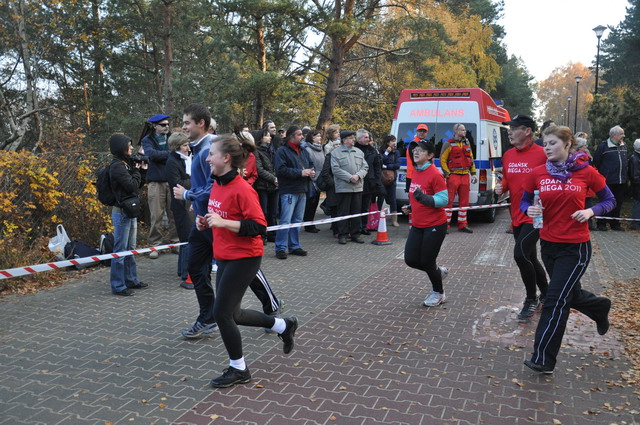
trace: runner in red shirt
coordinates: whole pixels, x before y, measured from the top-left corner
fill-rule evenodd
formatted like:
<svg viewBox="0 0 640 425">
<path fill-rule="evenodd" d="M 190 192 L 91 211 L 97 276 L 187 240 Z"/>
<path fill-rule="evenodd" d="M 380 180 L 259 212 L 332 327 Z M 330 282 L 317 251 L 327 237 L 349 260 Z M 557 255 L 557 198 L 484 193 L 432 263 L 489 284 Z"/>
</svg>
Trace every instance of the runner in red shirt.
<svg viewBox="0 0 640 425">
<path fill-rule="evenodd" d="M 495 192 L 499 195 L 508 191 L 510 194 L 512 227 L 515 240 L 514 253 L 514 259 L 519 269 L 526 292 L 526 297 L 522 309 L 516 318 L 521 322 L 528 322 L 540 304 L 544 304 L 548 283 L 545 271 L 537 256 L 537 250 L 536 246 L 539 239 L 539 230 L 533 228 L 532 219 L 524 214 L 519 208 L 525 184 L 534 168 L 546 163 L 547 158 L 542 147 L 534 143 L 532 139 L 535 128 L 535 122 L 530 117 L 523 115 L 516 115 L 513 120 L 502 123 L 509 126 L 508 135 L 513 148 L 506 151 L 502 158 L 503 172 L 502 181 L 496 185 Z M 537 287 L 540 291 L 540 298 L 537 294 Z"/>
<path fill-rule="evenodd" d="M 224 135 L 217 138 L 212 142 L 207 161 L 211 168 L 214 180 L 208 205 L 208 212 L 205 217 L 197 216 L 196 223 L 199 230 L 209 227 L 213 229 L 213 249 L 215 258 L 218 262 L 218 270 L 216 276 L 216 294 L 213 312 L 230 359 L 230 365 L 222 375 L 212 380 L 210 385 L 219 389 L 251 381 L 251 375 L 245 363 L 242 350 L 241 336 L 237 325 L 242 325 L 267 328 L 277 333 L 284 342 L 283 353 L 288 354 L 294 346 L 294 336 L 298 323 L 295 317 L 283 319 L 271 316 L 258 311 L 240 308 L 243 296 L 258 271 L 264 251 L 261 235 L 266 235 L 266 223 L 256 192 L 238 173 L 238 169 L 242 167 L 250 151 L 255 149 L 255 145 L 245 138 L 239 139 L 234 135 Z"/>
<path fill-rule="evenodd" d="M 433 159 L 435 155 L 435 144 L 431 141 L 420 141 L 410 146 L 414 168 L 409 194 L 410 205 L 401 207 L 404 214 L 412 213 L 412 226 L 406 242 L 404 253 L 407 266 L 426 272 L 432 284 L 433 292 L 424 300 L 423 305 L 429 307 L 436 306 L 445 302 L 446 298 L 442 283 L 448 272 L 447 268 L 437 266 L 436 260 L 447 231 L 447 218 L 444 208 L 448 202 L 448 195 L 447 186 L 443 176 L 433 164 Z"/>
<path fill-rule="evenodd" d="M 604 335 L 609 329 L 608 315 L 612 302 L 607 298 L 598 296 L 581 288 L 580 279 L 587 269 L 591 256 L 591 249 L 588 219 L 595 215 L 602 215 L 615 207 L 615 198 L 607 186 L 604 177 L 588 164 L 588 156 L 580 151 L 569 155 L 570 148 L 575 141 L 570 128 L 561 126 L 547 128 L 543 138 L 544 150 L 548 159 L 545 165 L 535 168 L 526 184 L 519 208 L 530 217 L 543 216 L 544 222 L 540 233 L 542 258 L 550 278 L 547 296 L 537 328 L 532 359 L 525 361 L 525 365 L 537 372 L 551 373 L 554 368 L 571 308 L 578 310 L 596 322 L 598 334 Z M 593 207 L 584 209 L 588 189 L 595 191 L 601 202 Z M 539 190 L 542 206 L 533 206 L 533 190 Z"/>
</svg>

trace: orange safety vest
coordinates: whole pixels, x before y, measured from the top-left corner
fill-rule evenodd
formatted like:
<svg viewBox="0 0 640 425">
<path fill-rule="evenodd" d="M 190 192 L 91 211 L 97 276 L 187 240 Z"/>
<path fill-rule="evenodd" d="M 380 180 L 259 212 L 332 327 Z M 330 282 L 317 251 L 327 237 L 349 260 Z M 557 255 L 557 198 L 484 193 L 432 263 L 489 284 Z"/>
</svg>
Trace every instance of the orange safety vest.
<svg viewBox="0 0 640 425">
<path fill-rule="evenodd" d="M 472 167 L 471 148 L 469 144 L 465 142 L 464 146 L 459 146 L 457 142 L 453 140 L 450 140 L 451 145 L 447 163 L 448 166 L 451 171 L 456 170 L 463 170 L 468 169 Z"/>
</svg>

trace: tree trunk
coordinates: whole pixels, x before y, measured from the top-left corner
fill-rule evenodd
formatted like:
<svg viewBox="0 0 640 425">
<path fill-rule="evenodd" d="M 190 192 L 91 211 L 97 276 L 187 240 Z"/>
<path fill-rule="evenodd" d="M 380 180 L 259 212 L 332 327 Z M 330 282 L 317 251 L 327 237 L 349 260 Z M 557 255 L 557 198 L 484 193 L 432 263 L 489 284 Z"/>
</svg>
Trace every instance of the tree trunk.
<svg viewBox="0 0 640 425">
<path fill-rule="evenodd" d="M 332 53 L 326 86 L 325 95 L 323 101 L 316 128 L 324 132 L 327 126 L 331 123 L 337 99 L 342 71 L 346 50 L 346 46 L 345 42 L 334 38 L 332 41 Z"/>
<path fill-rule="evenodd" d="M 163 0 L 164 4 L 164 32 L 163 36 L 164 46 L 164 59 L 163 68 L 164 78 L 163 87 L 164 113 L 171 115 L 174 110 L 174 99 L 172 79 L 172 64 L 173 60 L 172 51 L 172 36 L 171 31 L 173 24 L 172 20 L 173 14 L 173 0 Z"/>
<path fill-rule="evenodd" d="M 256 32 L 258 48 L 258 63 L 259 69 L 262 74 L 265 74 L 267 70 L 266 51 L 266 45 L 264 36 L 263 17 L 259 16 L 254 16 L 256 20 Z M 262 127 L 264 121 L 265 109 L 264 91 L 262 87 L 256 92 L 255 109 L 255 119 L 254 128 L 258 129 Z"/>
<path fill-rule="evenodd" d="M 24 1 L 17 1 L 18 8 L 15 12 L 16 26 L 16 32 L 19 39 L 20 47 L 20 53 L 22 60 L 25 75 L 26 85 L 26 92 L 27 114 L 38 109 L 38 98 L 37 85 L 31 67 L 31 53 L 25 25 Z M 36 141 L 33 150 L 36 150 L 43 137 L 43 129 L 41 120 L 38 112 L 32 113 L 34 128 L 36 132 Z M 26 122 L 17 124 L 21 128 L 19 140 L 14 141 L 11 145 L 16 151 L 24 142 L 23 137 L 25 133 Z"/>
</svg>

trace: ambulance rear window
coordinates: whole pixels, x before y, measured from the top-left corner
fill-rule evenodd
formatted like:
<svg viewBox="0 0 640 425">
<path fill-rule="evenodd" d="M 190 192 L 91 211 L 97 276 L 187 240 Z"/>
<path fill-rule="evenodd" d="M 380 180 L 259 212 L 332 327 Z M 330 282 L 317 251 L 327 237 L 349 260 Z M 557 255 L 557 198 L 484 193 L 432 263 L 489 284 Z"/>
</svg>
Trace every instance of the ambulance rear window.
<svg viewBox="0 0 640 425">
<path fill-rule="evenodd" d="M 400 123 L 398 127 L 398 134 L 396 135 L 398 143 L 398 149 L 402 157 L 405 157 L 407 148 L 409 144 L 415 137 L 418 124 L 425 123 L 430 128 L 426 138 L 434 142 L 436 146 L 436 157 L 439 159 L 443 143 L 453 137 L 453 123 L 443 123 L 439 124 L 427 122 L 420 123 Z M 463 123 L 467 132 L 467 138 L 470 142 L 474 158 L 477 158 L 476 151 L 477 129 L 476 123 Z"/>
</svg>

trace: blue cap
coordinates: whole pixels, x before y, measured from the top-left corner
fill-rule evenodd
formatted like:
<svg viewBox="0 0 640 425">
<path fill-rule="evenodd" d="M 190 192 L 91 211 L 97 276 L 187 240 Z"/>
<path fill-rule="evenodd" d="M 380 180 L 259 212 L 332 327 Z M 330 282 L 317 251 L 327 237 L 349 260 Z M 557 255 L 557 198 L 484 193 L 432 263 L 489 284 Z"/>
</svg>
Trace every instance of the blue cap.
<svg viewBox="0 0 640 425">
<path fill-rule="evenodd" d="M 146 121 L 148 121 L 152 123 L 156 123 L 161 121 L 170 119 L 170 115 L 158 114 L 151 117 Z"/>
</svg>

